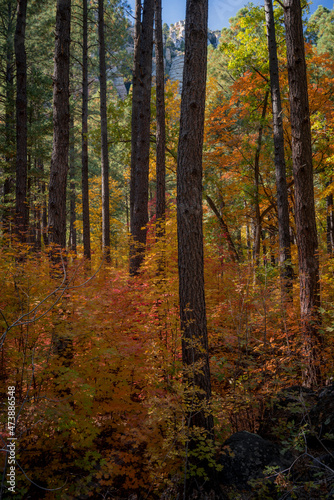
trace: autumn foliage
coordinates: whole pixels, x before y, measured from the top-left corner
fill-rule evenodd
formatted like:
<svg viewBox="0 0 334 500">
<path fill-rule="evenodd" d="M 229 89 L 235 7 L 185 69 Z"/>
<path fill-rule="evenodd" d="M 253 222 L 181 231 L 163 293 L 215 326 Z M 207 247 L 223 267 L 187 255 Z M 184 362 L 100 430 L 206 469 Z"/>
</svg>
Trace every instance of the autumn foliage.
<svg viewBox="0 0 334 500">
<path fill-rule="evenodd" d="M 108 123 L 114 160 L 109 186 L 110 192 L 111 260 L 102 260 L 101 180 L 96 167 L 100 131 L 93 127 L 89 137 L 94 169 L 89 180 L 92 261 L 85 261 L 80 237 L 76 252 L 64 251 L 56 264 L 49 258 L 51 249 L 41 234 L 38 249 L 29 232 L 26 244 L 18 243 L 10 216 L 0 230 L 0 394 L 5 402 L 8 386 L 16 386 L 17 488 L 12 500 L 27 498 L 66 499 L 82 498 L 147 499 L 178 499 L 188 457 L 189 434 L 186 379 L 182 359 L 178 288 L 176 202 L 176 173 L 180 99 L 177 83 L 166 82 L 166 227 L 164 237 L 159 239 L 155 211 L 155 144 L 151 141 L 149 183 L 149 218 L 145 258 L 138 276 L 129 277 L 129 161 L 130 99 L 109 104 Z M 245 67 L 240 47 L 235 57 L 238 64 L 231 64 L 230 43 L 209 56 L 205 128 L 203 201 L 204 237 L 205 294 L 212 390 L 211 408 L 215 430 L 215 443 L 209 443 L 199 434 L 196 453 L 207 460 L 211 468 L 220 471 L 219 450 L 225 439 L 238 430 L 256 432 L 271 401 L 283 388 L 302 384 L 305 367 L 303 334 L 300 327 L 299 283 L 297 279 L 298 260 L 294 214 L 294 183 L 292 173 L 287 74 L 284 50 L 279 53 L 292 250 L 291 262 L 295 272 L 291 301 L 282 301 L 280 276 L 275 181 L 268 67 L 261 51 L 251 67 Z M 321 364 L 318 368 L 324 384 L 329 384 L 334 374 L 333 316 L 334 284 L 334 233 L 329 234 L 328 221 L 333 215 L 333 85 L 334 59 L 318 52 L 310 43 L 306 48 L 313 147 L 316 211 L 318 225 L 321 301 L 319 332 L 322 340 Z M 43 211 L 42 184 L 36 182 L 33 210 Z M 7 445 L 6 411 L 1 413 L 2 449 Z M 206 482 L 206 470 L 187 468 L 187 474 Z M 247 27 L 240 21 L 231 27 L 248 37 Z M 260 247 L 254 252 L 255 226 L 260 230 Z M 217 74 L 220 59 L 230 76 Z M 79 215 L 74 228 L 81 234 L 83 223 Z M 76 210 L 81 215 L 82 199 L 78 194 Z M 152 108 L 151 136 L 155 133 L 154 112 Z M 1 469 L 5 471 L 6 459 L 2 453 Z M 93 93 L 92 108 L 97 104 Z M 256 175 L 255 160 L 260 168 Z"/>
</svg>

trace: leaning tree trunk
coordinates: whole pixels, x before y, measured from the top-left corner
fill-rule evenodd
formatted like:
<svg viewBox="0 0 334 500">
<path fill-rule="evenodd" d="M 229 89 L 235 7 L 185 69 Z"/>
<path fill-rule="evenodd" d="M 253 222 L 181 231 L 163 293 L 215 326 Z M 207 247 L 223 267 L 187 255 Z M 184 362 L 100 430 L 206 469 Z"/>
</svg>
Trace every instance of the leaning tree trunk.
<svg viewBox="0 0 334 500">
<path fill-rule="evenodd" d="M 309 385 L 317 385 L 320 381 L 320 358 L 321 336 L 318 328 L 320 317 L 319 313 L 320 301 L 319 270 L 317 233 L 315 213 L 310 119 L 303 31 L 300 0 L 285 0 L 284 18 L 285 22 L 289 87 L 290 97 L 290 118 L 291 124 L 293 169 L 295 190 L 295 218 L 299 264 L 301 317 L 304 340 L 306 370 L 304 374 L 305 382 Z"/>
<path fill-rule="evenodd" d="M 61 249 L 66 247 L 66 190 L 68 167 L 69 139 L 70 112 L 69 105 L 69 78 L 70 56 L 70 31 L 71 9 L 71 0 L 57 0 L 55 44 L 54 72 L 53 81 L 53 145 L 50 170 L 48 219 L 49 231 L 49 242 Z"/>
<path fill-rule="evenodd" d="M 83 229 L 83 239 L 84 257 L 91 260 L 90 233 L 89 202 L 88 162 L 88 11 L 87 0 L 83 0 L 83 35 L 82 58 L 82 207 Z"/>
<path fill-rule="evenodd" d="M 154 7 L 154 0 L 145 0 L 144 5 L 139 46 L 139 59 L 137 81 L 137 96 L 136 109 L 137 115 L 136 137 L 132 137 L 132 147 L 136 148 L 133 157 L 134 162 L 131 166 L 131 188 L 130 192 L 131 230 L 132 242 L 130 252 L 130 274 L 135 275 L 139 273 L 139 270 L 145 254 L 147 226 L 148 220 L 148 188 L 149 166 L 150 132 L 150 114 L 151 96 L 152 62 Z"/>
<path fill-rule="evenodd" d="M 190 433 L 189 448 L 193 449 L 197 447 L 196 429 L 207 434 L 208 439 L 213 438 L 213 419 L 210 409 L 211 391 L 204 282 L 202 210 L 202 157 L 205 99 L 207 48 L 207 24 L 208 0 L 188 0 L 186 10 L 185 39 L 185 56 L 181 103 L 181 110 L 177 168 L 177 224 L 180 313 L 182 336 L 182 357 L 184 369 L 185 393 L 185 404 L 187 408 L 188 429 Z M 192 456 L 188 458 L 194 466 L 206 467 L 205 461 Z"/>
<path fill-rule="evenodd" d="M 28 226 L 27 184 L 27 69 L 26 60 L 25 37 L 27 0 L 18 0 L 17 9 L 17 19 L 15 37 L 16 75 L 17 86 L 16 103 L 16 143 L 17 147 L 16 156 L 16 218 L 15 216 L 16 231 L 21 242 L 26 241 Z"/>
<path fill-rule="evenodd" d="M 292 297 L 293 271 L 291 260 L 290 234 L 289 231 L 289 216 L 288 193 L 286 179 L 286 168 L 284 150 L 284 137 L 281 98 L 280 92 L 278 63 L 274 16 L 272 0 L 265 0 L 265 12 L 267 28 L 268 49 L 269 55 L 270 80 L 273 118 L 273 131 L 275 154 L 276 186 L 277 186 L 277 207 L 278 219 L 279 241 L 279 255 L 281 278 L 281 292 L 283 303 L 290 297 Z"/>
<path fill-rule="evenodd" d="M 102 186 L 102 250 L 105 260 L 110 262 L 110 226 L 109 203 L 109 168 L 108 145 L 107 114 L 107 84 L 106 73 L 105 50 L 104 23 L 104 0 L 98 0 L 98 24 L 99 46 L 100 87 L 100 109 L 101 131 L 101 164 Z"/>
</svg>

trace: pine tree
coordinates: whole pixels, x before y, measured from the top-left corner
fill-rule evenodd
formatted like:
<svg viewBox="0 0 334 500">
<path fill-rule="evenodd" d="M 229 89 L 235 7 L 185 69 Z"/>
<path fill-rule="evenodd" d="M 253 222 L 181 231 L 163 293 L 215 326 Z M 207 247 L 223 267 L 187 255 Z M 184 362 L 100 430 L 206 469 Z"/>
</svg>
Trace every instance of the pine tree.
<svg viewBox="0 0 334 500">
<path fill-rule="evenodd" d="M 284 18 L 285 22 L 289 88 L 291 133 L 292 137 L 292 154 L 295 195 L 295 214 L 299 267 L 301 320 L 303 329 L 306 367 L 305 376 L 305 383 L 310 386 L 320 383 L 320 355 L 321 335 L 318 328 L 320 297 L 318 247 L 314 197 L 312 154 L 310 116 L 309 109 L 302 15 L 300 0 L 285 0 Z"/>
</svg>

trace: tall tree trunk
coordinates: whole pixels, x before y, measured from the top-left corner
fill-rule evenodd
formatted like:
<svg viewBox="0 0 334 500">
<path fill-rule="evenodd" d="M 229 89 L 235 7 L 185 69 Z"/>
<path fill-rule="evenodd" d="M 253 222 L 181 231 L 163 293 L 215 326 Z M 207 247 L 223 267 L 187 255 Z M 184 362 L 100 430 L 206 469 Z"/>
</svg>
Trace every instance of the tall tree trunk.
<svg viewBox="0 0 334 500">
<path fill-rule="evenodd" d="M 70 122 L 70 136 L 71 136 L 69 152 L 69 161 L 70 193 L 70 217 L 69 240 L 69 247 L 72 252 L 77 253 L 77 246 L 76 229 L 75 225 L 76 221 L 76 200 L 75 177 L 75 161 L 74 126 L 74 122 L 73 113 L 71 113 Z"/>
<path fill-rule="evenodd" d="M 100 87 L 100 106 L 101 128 L 101 151 L 102 197 L 102 251 L 105 258 L 109 263 L 110 260 L 110 226 L 109 203 L 109 168 L 108 145 L 107 116 L 107 86 L 106 73 L 105 50 L 104 23 L 104 0 L 98 0 L 98 24 L 99 46 Z"/>
<path fill-rule="evenodd" d="M 26 240 L 28 226 L 27 191 L 27 71 L 26 60 L 25 37 L 27 0 L 18 0 L 17 9 L 17 17 L 15 37 L 16 75 L 17 84 L 16 105 L 16 143 L 17 147 L 16 158 L 16 206 L 15 210 L 16 214 L 15 221 L 16 227 L 16 231 L 21 242 Z"/>
<path fill-rule="evenodd" d="M 305 381 L 309 386 L 318 384 L 320 380 L 320 357 L 321 335 L 318 328 L 320 317 L 319 309 L 320 303 L 319 268 L 317 233 L 315 213 L 310 120 L 304 42 L 300 0 L 285 0 L 284 18 L 285 22 L 289 87 L 290 97 L 290 118 L 291 124 L 293 169 L 295 189 L 295 215 L 299 264 L 301 317 L 305 346 L 305 360 L 306 364 Z"/>
<path fill-rule="evenodd" d="M 279 80 L 279 75 L 274 17 L 272 0 L 265 0 L 265 13 L 266 19 L 269 60 L 273 123 L 273 130 L 275 154 L 276 185 L 277 187 L 277 209 L 278 217 L 280 266 L 281 278 L 281 290 L 283 303 L 291 296 L 293 281 L 293 270 L 291 262 L 291 253 L 289 227 L 289 217 L 288 194 L 286 178 L 286 168 L 284 152 L 284 137 L 281 100 Z"/>
<path fill-rule="evenodd" d="M 165 195 L 165 110 L 164 87 L 164 69 L 163 46 L 162 27 L 161 0 L 155 0 L 155 37 L 156 59 L 156 120 L 157 124 L 156 137 L 156 181 L 157 185 L 156 190 L 156 217 L 158 225 L 157 228 L 157 237 L 163 237 L 165 232 L 164 223 L 166 206 Z"/>
<path fill-rule="evenodd" d="M 53 85 L 53 145 L 50 170 L 48 222 L 49 228 L 49 242 L 54 244 L 61 248 L 66 248 L 66 190 L 68 167 L 69 139 L 70 112 L 69 105 L 69 78 L 70 56 L 70 33 L 71 11 L 71 0 L 57 0 L 55 44 L 55 51 Z"/>
<path fill-rule="evenodd" d="M 182 357 L 184 369 L 184 378 L 187 386 L 185 390 L 189 429 L 196 427 L 208 433 L 208 438 L 213 437 L 213 419 L 210 411 L 211 387 L 208 350 L 208 343 L 204 286 L 203 239 L 202 216 L 202 157 L 206 78 L 208 0 L 188 0 L 186 5 L 185 42 L 185 56 L 182 91 L 180 127 L 177 168 L 177 224 L 180 313 L 182 336 Z M 196 447 L 196 437 L 193 437 L 188 445 L 192 448 Z"/>
<path fill-rule="evenodd" d="M 135 195 L 135 173 L 137 149 L 138 124 L 139 114 L 139 74 L 140 46 L 141 24 L 141 0 L 136 0 L 135 14 L 134 49 L 134 56 L 132 74 L 132 106 L 131 129 L 131 155 L 130 200 L 130 222 L 133 218 L 133 207 Z"/>
<path fill-rule="evenodd" d="M 258 134 L 257 146 L 255 154 L 254 165 L 254 202 L 255 208 L 254 231 L 254 246 L 253 253 L 254 261 L 257 267 L 259 264 L 260 247 L 261 239 L 261 226 L 260 201 L 259 195 L 260 177 L 260 156 L 262 145 L 262 141 L 264 122 L 267 110 L 269 92 L 266 90 L 263 106 Z"/>
<path fill-rule="evenodd" d="M 82 59 L 82 207 L 83 229 L 83 237 L 84 257 L 91 260 L 90 231 L 89 204 L 88 158 L 88 9 L 87 0 L 83 0 L 83 36 Z"/>
<path fill-rule="evenodd" d="M 3 215 L 4 231 L 9 234 L 11 231 L 11 220 L 13 212 L 11 206 L 13 195 L 15 170 L 14 165 L 12 160 L 15 146 L 14 117 L 14 66 L 13 55 L 14 51 L 13 40 L 13 22 L 14 2 L 12 0 L 7 3 L 7 10 L 6 51 L 6 84 L 5 121 L 5 144 L 6 150 L 4 171 L 5 175 L 5 179 L 3 189 L 4 211 Z"/>
<path fill-rule="evenodd" d="M 130 204 L 132 210 L 131 229 L 132 243 L 130 253 L 130 272 L 133 276 L 138 273 L 145 254 L 146 238 L 148 218 L 148 186 L 149 164 L 150 134 L 150 115 L 151 93 L 152 67 L 153 32 L 154 10 L 154 0 L 144 0 L 144 4 L 139 49 L 139 59 L 137 81 L 137 93 L 138 99 L 136 104 L 137 120 L 136 132 L 138 137 L 132 137 L 132 143 L 135 148 L 135 152 L 133 155 L 134 163 L 131 167 L 131 189 L 130 196 L 133 197 Z"/>
</svg>

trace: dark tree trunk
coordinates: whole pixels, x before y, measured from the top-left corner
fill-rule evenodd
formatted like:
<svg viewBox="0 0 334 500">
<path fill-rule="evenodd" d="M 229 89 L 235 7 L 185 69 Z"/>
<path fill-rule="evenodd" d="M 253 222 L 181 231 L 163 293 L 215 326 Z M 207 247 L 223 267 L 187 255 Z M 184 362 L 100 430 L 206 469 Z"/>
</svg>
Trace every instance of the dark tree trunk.
<svg viewBox="0 0 334 500">
<path fill-rule="evenodd" d="M 157 124 L 156 137 L 156 217 L 158 225 L 157 228 L 157 237 L 163 237 L 165 232 L 164 224 L 166 207 L 165 194 L 165 111 L 164 88 L 164 69 L 163 46 L 162 27 L 161 0 L 155 0 L 155 37 L 156 59 L 156 120 Z"/>
<path fill-rule="evenodd" d="M 135 163 L 131 166 L 131 189 L 130 196 L 132 196 L 130 203 L 132 213 L 131 224 L 131 229 L 132 243 L 130 253 L 130 272 L 133 276 L 138 273 L 145 254 L 146 238 L 148 218 L 148 185 L 149 163 L 150 135 L 150 115 L 151 93 L 152 67 L 153 32 L 154 10 L 154 0 L 144 0 L 144 5 L 139 46 L 139 61 L 136 88 L 137 86 L 137 101 L 135 104 L 135 111 L 134 120 L 137 115 L 137 122 L 136 129 L 137 137 L 132 137 L 132 144 L 135 149 L 135 153 L 131 156 Z"/>
<path fill-rule="evenodd" d="M 70 32 L 71 10 L 71 0 L 57 0 L 55 44 L 55 55 L 53 85 L 53 123 L 54 127 L 53 136 L 53 145 L 50 170 L 48 223 L 49 227 L 49 243 L 52 243 L 61 248 L 66 248 L 66 190 L 68 167 L 69 139 L 70 112 L 69 107 L 69 77 L 70 55 Z"/>
<path fill-rule="evenodd" d="M 275 29 L 274 17 L 272 0 L 265 0 L 265 12 L 267 28 L 267 33 L 269 57 L 270 78 L 273 120 L 273 128 L 275 155 L 276 185 L 277 187 L 277 208 L 278 218 L 280 263 L 281 279 L 281 289 L 283 302 L 291 296 L 293 281 L 293 270 L 291 262 L 291 253 L 289 227 L 289 215 L 288 194 L 286 178 L 286 168 L 284 152 L 284 137 L 281 100 L 279 80 L 279 75 Z"/>
<path fill-rule="evenodd" d="M 84 257 L 91 260 L 90 233 L 89 202 L 88 162 L 88 13 L 87 0 L 83 0 L 83 41 L 82 64 L 82 207 L 83 229 L 83 237 Z"/>
<path fill-rule="evenodd" d="M 100 107 L 101 129 L 101 151 L 102 197 L 102 251 L 104 256 L 107 261 L 110 261 L 110 226 L 109 203 L 109 168 L 108 145 L 107 114 L 107 86 L 106 73 L 105 50 L 104 23 L 104 0 L 98 0 L 98 24 L 99 46 L 100 87 Z"/>
<path fill-rule="evenodd" d="M 77 246 L 76 229 L 75 225 L 76 221 L 76 200 L 75 177 L 75 161 L 74 128 L 74 121 L 73 114 L 71 114 L 70 123 L 70 134 L 71 136 L 69 154 L 69 161 L 70 193 L 70 216 L 69 239 L 69 247 L 72 252 L 77 253 Z"/>
<path fill-rule="evenodd" d="M 140 76 L 139 72 L 140 48 L 141 22 L 141 0 L 136 0 L 135 17 L 134 48 L 134 57 L 132 75 L 132 106 L 131 129 L 131 161 L 130 194 L 130 222 L 133 218 L 133 209 L 135 194 L 135 173 L 137 150 L 138 124 L 139 116 L 139 84 Z"/>
<path fill-rule="evenodd" d="M 207 26 L 208 0 L 188 0 L 186 10 L 185 39 L 185 56 L 182 91 L 177 173 L 177 207 L 178 255 L 180 312 L 182 335 L 182 356 L 187 387 L 187 397 L 188 415 L 190 427 L 199 427 L 207 431 L 210 437 L 213 433 L 213 419 L 208 407 L 210 403 L 211 391 L 204 285 L 202 209 L 202 156 L 205 100 L 207 48 Z M 197 401 L 195 406 L 191 402 Z"/>
<path fill-rule="evenodd" d="M 4 232 L 11 233 L 11 221 L 13 213 L 12 209 L 14 185 L 15 169 L 13 161 L 15 146 L 14 115 L 14 61 L 13 29 L 14 25 L 13 21 L 14 5 L 13 0 L 7 2 L 7 15 L 5 20 L 7 24 L 6 35 L 6 81 L 5 124 L 5 145 L 6 149 L 4 170 L 5 178 L 3 188 L 4 211 L 3 214 Z"/>
<path fill-rule="evenodd" d="M 306 365 L 305 382 L 309 385 L 316 385 L 320 380 L 320 351 L 321 337 L 318 329 L 320 298 L 319 273 L 318 248 L 314 198 L 311 134 L 307 82 L 301 7 L 300 0 L 285 0 L 284 19 L 285 19 L 287 52 L 288 74 L 290 97 L 290 118 L 291 124 L 293 169 L 295 190 L 295 215 L 299 264 L 301 317 L 305 342 L 305 361 Z"/>
<path fill-rule="evenodd" d="M 260 125 L 259 127 L 257 145 L 254 162 L 254 204 L 255 208 L 254 231 L 254 246 L 253 253 L 254 261 L 257 267 L 259 264 L 260 247 L 261 239 L 261 227 L 260 200 L 259 196 L 260 176 L 260 156 L 262 145 L 262 141 L 264 122 L 267 110 L 268 98 L 269 93 L 266 90 L 263 106 Z"/>
<path fill-rule="evenodd" d="M 26 240 L 28 225 L 27 186 L 27 69 L 26 60 L 25 37 L 27 0 L 18 0 L 17 9 L 17 17 L 15 37 L 16 75 L 17 86 L 16 103 L 16 177 L 16 206 L 15 210 L 16 214 L 15 221 L 16 227 L 16 231 L 21 242 Z"/>
</svg>

